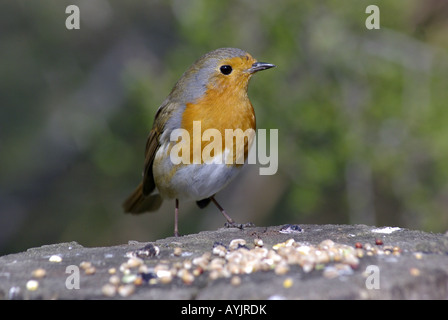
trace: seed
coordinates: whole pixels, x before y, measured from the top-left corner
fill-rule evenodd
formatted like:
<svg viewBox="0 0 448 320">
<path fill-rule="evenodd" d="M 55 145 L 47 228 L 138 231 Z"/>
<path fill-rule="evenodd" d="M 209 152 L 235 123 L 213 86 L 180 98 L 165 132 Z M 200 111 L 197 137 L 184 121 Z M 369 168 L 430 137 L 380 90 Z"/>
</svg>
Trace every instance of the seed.
<svg viewBox="0 0 448 320">
<path fill-rule="evenodd" d="M 211 270 L 215 270 L 222 269 L 226 261 L 224 259 L 220 258 L 215 258 L 209 263 L 208 268 Z"/>
<path fill-rule="evenodd" d="M 92 267 L 92 266 L 91 262 L 86 261 L 82 261 L 79 266 L 81 269 L 85 270 L 91 267 Z"/>
<path fill-rule="evenodd" d="M 330 258 L 328 253 L 326 251 L 316 250 L 315 254 L 316 258 L 316 263 L 324 264 L 330 262 Z"/>
<path fill-rule="evenodd" d="M 193 271 L 193 275 L 196 277 L 200 275 L 204 272 L 204 269 L 200 267 L 196 267 Z"/>
<path fill-rule="evenodd" d="M 192 260 L 193 265 L 201 267 L 205 269 L 207 266 L 209 262 L 209 258 L 208 256 L 204 254 L 203 256 L 197 257 Z"/>
<path fill-rule="evenodd" d="M 164 269 L 155 271 L 155 275 L 156 274 L 158 278 L 171 277 L 172 277 L 172 274 L 170 270 L 162 270 Z"/>
<path fill-rule="evenodd" d="M 182 252 L 182 249 L 179 247 L 175 247 L 173 253 L 175 256 L 181 256 Z"/>
<path fill-rule="evenodd" d="M 108 297 L 112 297 L 116 295 L 117 289 L 115 285 L 109 283 L 104 285 L 103 284 L 102 291 L 103 295 L 107 296 Z"/>
<path fill-rule="evenodd" d="M 313 270 L 314 265 L 312 265 L 314 264 L 310 262 L 306 262 L 302 267 L 303 271 L 306 273 L 308 273 Z"/>
<path fill-rule="evenodd" d="M 130 268 L 134 268 L 138 267 L 143 264 L 143 260 L 137 257 L 130 257 L 127 262 L 127 266 Z"/>
<path fill-rule="evenodd" d="M 121 281 L 126 284 L 133 283 L 137 277 L 137 275 L 135 274 L 127 274 L 122 277 Z"/>
<path fill-rule="evenodd" d="M 118 291 L 119 295 L 123 297 L 127 297 L 131 295 L 135 292 L 135 286 L 132 284 L 125 284 L 118 287 Z"/>
<path fill-rule="evenodd" d="M 122 263 L 119 268 L 120 272 L 125 273 L 130 273 L 129 267 L 127 263 Z"/>
<path fill-rule="evenodd" d="M 356 249 L 355 253 L 358 258 L 362 258 L 364 255 L 364 251 L 361 249 Z"/>
<path fill-rule="evenodd" d="M 32 271 L 32 275 L 34 278 L 38 278 L 39 279 L 45 277 L 46 273 L 46 270 L 41 268 L 39 268 Z"/>
<path fill-rule="evenodd" d="M 344 263 L 350 266 L 354 269 L 356 269 L 357 268 L 359 264 L 359 258 L 353 255 L 348 255 L 350 256 L 346 256 L 344 260 Z"/>
<path fill-rule="evenodd" d="M 166 272 L 161 274 L 158 276 L 158 280 L 163 284 L 167 284 L 171 282 L 173 278 L 171 272 Z"/>
<path fill-rule="evenodd" d="M 262 247 L 263 245 L 263 240 L 258 238 L 255 238 L 254 241 L 254 245 L 257 247 Z"/>
<path fill-rule="evenodd" d="M 192 284 L 194 280 L 194 276 L 187 270 L 183 269 L 182 268 L 181 273 L 179 276 L 184 283 L 188 285 Z"/>
<path fill-rule="evenodd" d="M 86 269 L 85 268 L 85 273 L 86 275 L 90 275 L 95 274 L 96 270 L 97 269 L 93 266 L 90 267 Z"/>
<path fill-rule="evenodd" d="M 219 278 L 220 276 L 220 272 L 217 270 L 214 270 L 210 271 L 209 275 L 209 279 L 211 280 L 215 280 Z"/>
<path fill-rule="evenodd" d="M 50 255 L 49 261 L 52 262 L 58 263 L 62 261 L 62 257 L 61 257 L 57 255 L 52 255 L 51 257 Z"/>
<path fill-rule="evenodd" d="M 133 284 L 137 286 L 139 286 L 143 284 L 143 278 L 140 276 L 139 276 L 134 280 Z"/>
<path fill-rule="evenodd" d="M 421 272 L 420 271 L 418 268 L 411 268 L 409 271 L 412 276 L 419 276 Z"/>
<path fill-rule="evenodd" d="M 415 251 L 414 256 L 416 259 L 421 260 L 423 258 L 423 254 L 420 252 L 416 252 Z"/>
<path fill-rule="evenodd" d="M 218 257 L 223 257 L 227 254 L 227 250 L 223 245 L 219 245 L 217 246 L 212 249 L 212 253 L 215 255 L 220 256 Z"/>
<path fill-rule="evenodd" d="M 121 281 L 119 277 L 120 276 L 114 275 L 112 275 L 109 279 L 109 283 L 113 285 L 119 285 Z"/>
<path fill-rule="evenodd" d="M 112 267 L 113 268 L 109 268 L 108 271 L 109 274 L 115 274 L 116 272 L 116 268 Z"/>
<path fill-rule="evenodd" d="M 38 289 L 39 285 L 38 281 L 34 280 L 29 280 L 28 282 L 27 280 L 26 286 L 27 290 L 32 291 L 36 291 Z"/>
<path fill-rule="evenodd" d="M 318 246 L 320 249 L 327 250 L 333 247 L 334 247 L 335 243 L 331 240 L 329 239 L 325 239 L 327 240 L 323 240 Z"/>
<path fill-rule="evenodd" d="M 295 240 L 291 238 L 286 241 L 285 242 L 285 246 L 288 247 L 293 246 L 295 244 Z"/>
<path fill-rule="evenodd" d="M 243 273 L 249 274 L 253 272 L 254 272 L 254 264 L 250 262 L 246 262 L 241 265 L 241 269 Z"/>
<path fill-rule="evenodd" d="M 233 276 L 231 279 L 230 284 L 231 282 L 231 285 L 235 286 L 239 286 L 241 283 L 241 278 L 238 276 Z"/>
<path fill-rule="evenodd" d="M 191 260 L 185 260 L 183 264 L 183 268 L 187 269 L 191 269 L 192 268 L 192 264 Z"/>
<path fill-rule="evenodd" d="M 160 263 L 158 264 L 154 267 L 154 271 L 156 274 L 160 271 L 166 271 L 170 269 L 170 266 L 168 264 Z"/>
<path fill-rule="evenodd" d="M 286 274 L 289 270 L 289 267 L 287 263 L 285 262 L 277 264 L 274 270 L 274 272 L 278 275 L 282 275 Z"/>
<path fill-rule="evenodd" d="M 232 250 L 236 250 L 240 248 L 241 247 L 246 245 L 246 241 L 243 239 L 234 239 L 230 242 L 229 247 L 229 249 Z"/>
<path fill-rule="evenodd" d="M 291 278 L 286 278 L 283 282 L 283 287 L 287 289 L 291 287 L 292 287 L 293 283 L 293 279 Z"/>
<path fill-rule="evenodd" d="M 383 245 L 383 243 L 382 239 L 376 239 L 375 242 L 376 245 Z"/>
<path fill-rule="evenodd" d="M 139 273 L 143 273 L 144 274 L 149 272 L 149 269 L 147 265 L 143 264 L 144 265 L 139 266 L 138 271 Z"/>
</svg>

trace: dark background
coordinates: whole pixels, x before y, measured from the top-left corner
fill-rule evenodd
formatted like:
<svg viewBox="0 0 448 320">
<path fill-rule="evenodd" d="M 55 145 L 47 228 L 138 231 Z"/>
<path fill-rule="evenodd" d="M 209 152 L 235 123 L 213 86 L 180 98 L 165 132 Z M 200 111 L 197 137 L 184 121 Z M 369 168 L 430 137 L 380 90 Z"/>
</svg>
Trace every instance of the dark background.
<svg viewBox="0 0 448 320">
<path fill-rule="evenodd" d="M 30 247 L 65 241 L 76 241 L 85 246 L 101 246 L 125 243 L 129 240 L 150 241 L 172 235 L 174 202 L 166 202 L 158 212 L 139 216 L 123 215 L 120 204 L 140 181 L 146 140 L 156 110 L 185 69 L 205 52 L 221 47 L 236 47 L 246 50 L 259 60 L 276 64 L 277 68 L 256 75 L 251 81 L 249 95 L 256 111 L 258 128 L 279 130 L 279 171 L 274 176 L 260 176 L 256 165 L 247 166 L 242 174 L 216 197 L 237 222 L 251 221 L 258 225 L 295 223 L 391 225 L 443 233 L 448 227 L 448 54 L 448 2 L 443 0 L 257 1 L 195 1 L 17 0 L 0 2 L 0 254 L 22 251 Z M 200 211 L 193 203 L 181 203 L 180 232 L 184 234 L 219 228 L 225 221 L 214 205 Z M 380 31 L 365 28 L 366 7 L 372 3 L 380 7 Z M 67 30 L 65 9 L 72 3 L 80 8 L 80 30 Z"/>
</svg>

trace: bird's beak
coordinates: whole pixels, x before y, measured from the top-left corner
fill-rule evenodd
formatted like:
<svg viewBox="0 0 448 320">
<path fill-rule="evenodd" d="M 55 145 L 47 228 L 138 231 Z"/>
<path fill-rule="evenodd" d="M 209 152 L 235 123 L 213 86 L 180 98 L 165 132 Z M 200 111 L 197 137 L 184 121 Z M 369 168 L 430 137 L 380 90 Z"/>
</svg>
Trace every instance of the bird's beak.
<svg viewBox="0 0 448 320">
<path fill-rule="evenodd" d="M 272 64 L 264 62 L 255 62 L 247 71 L 252 74 L 253 73 L 263 70 L 265 70 L 270 68 L 277 67 L 273 64 Z"/>
</svg>

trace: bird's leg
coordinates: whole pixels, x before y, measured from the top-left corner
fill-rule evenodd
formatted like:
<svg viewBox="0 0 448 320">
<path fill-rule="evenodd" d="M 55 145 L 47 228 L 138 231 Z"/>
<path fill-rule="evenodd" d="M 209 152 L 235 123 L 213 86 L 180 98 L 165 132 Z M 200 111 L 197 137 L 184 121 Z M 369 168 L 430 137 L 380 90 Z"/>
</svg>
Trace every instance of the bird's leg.
<svg viewBox="0 0 448 320">
<path fill-rule="evenodd" d="M 231 218 L 219 204 L 214 197 L 215 196 L 210 197 L 210 198 L 216 206 L 221 212 L 226 219 L 229 225 L 234 226 L 235 224 L 234 220 Z"/>
<path fill-rule="evenodd" d="M 254 224 L 250 222 L 243 224 L 237 224 L 225 211 L 219 204 L 214 197 L 215 196 L 209 197 L 221 212 L 224 216 L 226 218 L 227 222 L 225 225 L 226 227 L 230 228 L 234 227 L 235 228 L 243 229 L 247 227 L 255 227 L 255 225 Z"/>
<path fill-rule="evenodd" d="M 174 235 L 175 237 L 179 237 L 178 224 L 178 218 L 179 204 L 179 200 L 177 199 L 175 199 L 175 209 L 174 226 Z"/>
</svg>

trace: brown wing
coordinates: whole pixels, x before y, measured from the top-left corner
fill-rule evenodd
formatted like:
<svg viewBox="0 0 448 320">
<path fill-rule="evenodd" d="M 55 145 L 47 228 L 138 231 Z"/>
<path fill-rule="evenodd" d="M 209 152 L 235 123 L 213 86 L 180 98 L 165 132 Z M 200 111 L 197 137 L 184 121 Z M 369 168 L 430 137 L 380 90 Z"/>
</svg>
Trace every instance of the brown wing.
<svg viewBox="0 0 448 320">
<path fill-rule="evenodd" d="M 157 194 L 150 196 L 150 195 L 155 188 L 155 184 L 153 174 L 152 167 L 156 152 L 160 145 L 159 142 L 159 135 L 156 124 L 156 118 L 153 128 L 148 137 L 146 146 L 143 179 L 133 192 L 128 197 L 123 204 L 123 208 L 126 213 L 138 214 L 150 211 L 154 211 L 158 209 L 162 202 L 162 198 Z"/>
<path fill-rule="evenodd" d="M 143 178 L 143 195 L 147 196 L 152 193 L 155 188 L 154 176 L 153 175 L 152 167 L 155 155 L 160 145 L 158 140 L 160 134 L 155 126 L 151 131 L 148 137 L 146 145 Z"/>
<path fill-rule="evenodd" d="M 172 100 L 168 98 L 160 107 L 156 113 L 154 122 L 153 127 L 148 137 L 146 145 L 144 168 L 143 179 L 143 195 L 147 196 L 155 189 L 155 185 L 152 168 L 155 156 L 156 153 L 161 144 L 160 137 L 165 130 L 172 130 L 172 128 L 166 128 L 167 121 L 174 115 L 176 110 L 179 110 L 179 104 L 170 102 Z M 178 125 L 180 126 L 180 122 Z"/>
<path fill-rule="evenodd" d="M 179 109 L 180 103 L 173 103 L 169 96 L 159 108 L 156 114 L 152 129 L 149 134 L 146 145 L 143 177 L 142 181 L 133 192 L 125 201 L 123 204 L 124 211 L 130 213 L 137 214 L 149 211 L 154 211 L 158 209 L 162 203 L 162 199 L 159 194 L 150 195 L 156 187 L 153 174 L 153 165 L 156 154 L 161 144 L 162 134 L 167 130 L 169 131 L 180 126 L 180 121 L 181 117 L 179 112 L 175 112 Z M 170 121 L 170 125 L 167 125 L 168 119 L 176 119 L 176 121 Z"/>
</svg>

